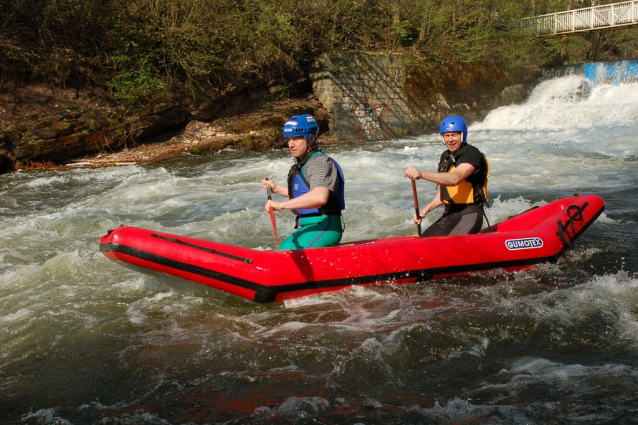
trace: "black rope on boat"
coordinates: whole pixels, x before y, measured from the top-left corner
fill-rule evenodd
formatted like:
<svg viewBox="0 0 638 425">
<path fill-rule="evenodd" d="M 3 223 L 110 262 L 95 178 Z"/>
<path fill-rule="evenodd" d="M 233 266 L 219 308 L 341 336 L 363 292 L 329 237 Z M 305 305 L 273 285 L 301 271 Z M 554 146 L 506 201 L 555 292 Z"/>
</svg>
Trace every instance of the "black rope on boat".
<svg viewBox="0 0 638 425">
<path fill-rule="evenodd" d="M 563 243 L 566 246 L 570 245 L 573 237 L 576 236 L 576 231 L 575 222 L 582 224 L 583 220 L 583 212 L 589 204 L 586 201 L 581 207 L 574 205 L 570 205 L 567 209 L 567 214 L 569 218 L 563 223 L 560 219 L 557 221 L 558 229 L 557 234 L 559 238 Z M 569 234 L 571 229 L 571 235 Z"/>
<path fill-rule="evenodd" d="M 151 233 L 151 237 L 153 237 L 171 242 L 177 243 L 186 246 L 228 258 L 243 262 L 248 264 L 252 264 L 253 260 L 248 258 L 245 258 L 211 249 L 187 242 L 181 240 L 176 238 L 172 238 L 153 233 Z"/>
</svg>

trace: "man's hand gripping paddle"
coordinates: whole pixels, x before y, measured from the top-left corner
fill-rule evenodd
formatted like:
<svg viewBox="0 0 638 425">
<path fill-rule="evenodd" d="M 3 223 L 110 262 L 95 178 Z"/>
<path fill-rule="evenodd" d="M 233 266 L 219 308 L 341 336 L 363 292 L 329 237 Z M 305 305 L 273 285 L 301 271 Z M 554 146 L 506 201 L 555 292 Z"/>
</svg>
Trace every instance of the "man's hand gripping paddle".
<svg viewBox="0 0 638 425">
<path fill-rule="evenodd" d="M 269 211 L 269 213 L 273 230 L 277 249 L 279 252 L 279 241 L 277 233 L 276 224 L 274 213 L 274 210 L 271 208 Z M 267 196 L 268 200 L 272 200 L 271 190 L 271 186 L 269 184 L 267 187 Z M 270 180 L 267 177 L 266 180 Z"/>
<path fill-rule="evenodd" d="M 418 217 L 420 217 L 420 214 L 418 200 L 416 185 L 415 180 L 411 180 L 412 184 L 413 193 L 415 209 L 417 218 Z M 422 235 L 421 234 L 421 225 L 417 223 L 418 236 Z"/>
</svg>

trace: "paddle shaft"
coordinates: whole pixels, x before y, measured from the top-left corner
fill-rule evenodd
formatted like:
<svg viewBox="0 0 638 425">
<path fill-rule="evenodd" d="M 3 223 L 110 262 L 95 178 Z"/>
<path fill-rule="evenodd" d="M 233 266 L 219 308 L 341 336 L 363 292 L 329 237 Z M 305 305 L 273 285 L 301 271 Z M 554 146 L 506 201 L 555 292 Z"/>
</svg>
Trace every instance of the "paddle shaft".
<svg viewBox="0 0 638 425">
<path fill-rule="evenodd" d="M 271 208 L 269 211 L 269 213 L 273 230 L 276 244 L 277 250 L 279 250 L 279 241 L 276 228 L 276 223 L 273 209 Z M 269 184 L 267 187 L 267 196 L 268 200 L 272 200 L 271 187 Z M 265 180 L 269 180 L 268 178 Z"/>
<path fill-rule="evenodd" d="M 416 216 L 420 218 L 420 213 L 417 193 L 416 184 L 415 180 L 410 180 L 412 181 L 412 185 L 414 201 Z M 421 225 L 417 223 L 417 228 L 418 234 L 420 237 L 421 233 Z"/>
</svg>

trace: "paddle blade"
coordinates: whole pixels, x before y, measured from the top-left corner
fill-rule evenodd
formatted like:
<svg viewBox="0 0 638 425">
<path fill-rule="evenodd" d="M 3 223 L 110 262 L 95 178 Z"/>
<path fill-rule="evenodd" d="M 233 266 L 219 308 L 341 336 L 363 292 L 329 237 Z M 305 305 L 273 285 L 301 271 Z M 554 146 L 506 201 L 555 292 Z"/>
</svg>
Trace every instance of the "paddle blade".
<svg viewBox="0 0 638 425">
<path fill-rule="evenodd" d="M 279 241 L 276 227 L 276 223 L 275 219 L 274 212 L 273 210 L 270 210 L 269 213 L 273 230 L 276 244 L 277 249 L 279 252 Z"/>
<path fill-rule="evenodd" d="M 276 222 L 274 214 L 274 211 L 271 209 L 269 212 L 270 217 L 273 230 L 276 244 L 277 250 L 279 250 L 279 241 L 277 232 L 276 227 Z M 272 200 L 272 193 L 270 185 L 268 185 L 266 189 L 267 189 L 267 198 L 268 200 Z M 267 177 L 266 180 L 270 180 Z"/>
</svg>

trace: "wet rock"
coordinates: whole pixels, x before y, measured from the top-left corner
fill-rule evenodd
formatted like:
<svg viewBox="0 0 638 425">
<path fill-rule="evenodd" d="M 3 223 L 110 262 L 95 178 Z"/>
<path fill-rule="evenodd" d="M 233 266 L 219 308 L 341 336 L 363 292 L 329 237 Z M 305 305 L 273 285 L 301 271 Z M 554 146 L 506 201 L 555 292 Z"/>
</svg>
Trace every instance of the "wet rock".
<svg viewBox="0 0 638 425">
<path fill-rule="evenodd" d="M 46 162 L 63 163 L 72 159 L 104 151 L 116 151 L 184 126 L 190 117 L 190 111 L 184 107 L 169 105 L 158 105 L 124 119 L 113 114 L 105 114 L 94 111 L 76 112 L 44 117 L 26 118 L 14 123 L 0 134 L 0 152 L 5 158 L 4 163 L 25 162 Z"/>
<path fill-rule="evenodd" d="M 518 104 L 522 103 L 525 99 L 527 95 L 528 90 L 528 86 L 521 84 L 516 84 L 504 88 L 502 92 L 498 95 L 490 105 L 491 109 L 495 109 L 502 106 L 508 106 L 512 104 Z"/>
<path fill-rule="evenodd" d="M 21 121 L 12 127 L 4 136 L 9 140 L 11 148 L 5 153 L 15 161 L 51 161 L 61 163 L 85 154 L 99 151 L 126 137 L 126 130 L 125 125 L 110 117 L 98 116 L 93 117 L 82 114 L 71 114 L 62 116 L 31 119 Z"/>
</svg>

